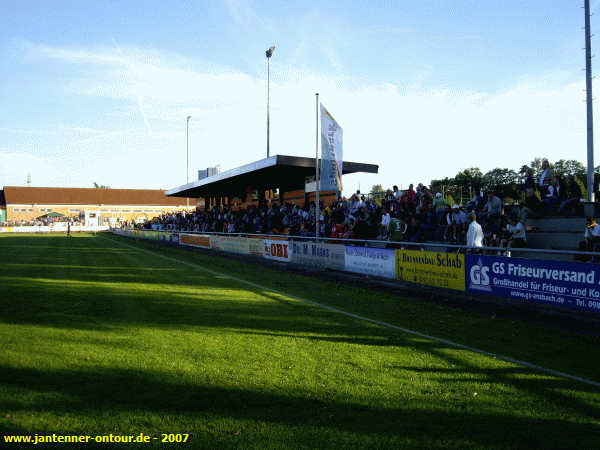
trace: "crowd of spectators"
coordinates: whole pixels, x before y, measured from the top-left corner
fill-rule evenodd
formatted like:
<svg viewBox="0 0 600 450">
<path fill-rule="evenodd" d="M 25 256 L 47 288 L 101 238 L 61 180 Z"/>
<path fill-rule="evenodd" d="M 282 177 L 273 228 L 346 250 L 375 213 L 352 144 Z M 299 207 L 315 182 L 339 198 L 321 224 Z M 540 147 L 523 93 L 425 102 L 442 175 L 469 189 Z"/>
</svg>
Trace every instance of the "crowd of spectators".
<svg viewBox="0 0 600 450">
<path fill-rule="evenodd" d="M 320 205 L 318 223 L 314 202 L 301 207 L 293 203 L 265 202 L 242 209 L 220 208 L 163 214 L 145 224 L 145 228 L 186 231 L 237 233 L 282 234 L 301 236 L 314 236 L 318 225 L 320 236 L 333 238 L 386 240 L 418 243 L 427 242 L 448 242 L 467 245 L 471 247 L 487 246 L 500 247 L 526 247 L 526 218 L 548 214 L 571 214 L 581 198 L 581 190 L 572 176 L 568 176 L 566 183 L 553 174 L 546 159 L 542 164 L 542 173 L 538 181 L 534 180 L 532 172 L 528 173 L 524 186 L 525 200 L 520 208 L 513 208 L 510 214 L 505 215 L 502 199 L 492 191 L 485 194 L 481 191 L 464 205 L 449 204 L 441 192 L 433 192 L 421 183 L 414 188 L 412 184 L 404 191 L 395 186 L 376 200 L 357 191 L 349 199 L 343 198 L 331 205 Z"/>
<path fill-rule="evenodd" d="M 37 218 L 32 220 L 23 220 L 7 221 L 1 224 L 0 226 L 8 227 L 31 226 L 50 226 L 61 223 L 69 222 L 73 224 L 80 223 L 80 219 L 72 217 L 71 218 L 65 217 L 56 218 L 50 217 L 45 217 L 41 218 Z"/>
</svg>

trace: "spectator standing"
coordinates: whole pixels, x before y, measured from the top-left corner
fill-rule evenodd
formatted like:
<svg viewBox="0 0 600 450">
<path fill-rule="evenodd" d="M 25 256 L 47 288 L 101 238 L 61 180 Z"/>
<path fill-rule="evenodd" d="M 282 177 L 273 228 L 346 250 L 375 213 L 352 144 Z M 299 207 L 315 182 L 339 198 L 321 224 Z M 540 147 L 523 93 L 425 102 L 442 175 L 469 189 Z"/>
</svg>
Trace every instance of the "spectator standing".
<svg viewBox="0 0 600 450">
<path fill-rule="evenodd" d="M 390 224 L 390 230 L 389 232 L 391 241 L 403 241 L 405 233 L 406 233 L 407 227 L 406 223 L 402 220 L 398 218 L 392 218 Z"/>
<path fill-rule="evenodd" d="M 467 236 L 467 247 L 477 250 L 483 247 L 483 240 L 484 236 L 483 231 L 481 225 L 477 221 L 477 217 L 475 213 L 471 213 L 471 222 L 468 229 Z"/>
<path fill-rule="evenodd" d="M 529 168 L 526 172 L 526 178 L 524 184 L 524 190 L 527 191 L 527 189 L 535 189 L 535 182 L 533 176 L 533 169 Z"/>
<path fill-rule="evenodd" d="M 554 176 L 552 168 L 551 168 L 547 159 L 543 159 L 541 169 L 542 167 L 542 173 L 540 177 L 539 183 L 541 195 L 545 197 L 546 191 L 548 186 L 552 184 L 553 178 Z"/>
<path fill-rule="evenodd" d="M 382 211 L 381 226 L 381 231 L 380 233 L 383 239 L 387 239 L 391 219 L 390 215 L 387 211 L 387 210 L 383 209 Z"/>
<path fill-rule="evenodd" d="M 441 192 L 437 192 L 433 201 L 432 206 L 435 213 L 436 217 L 437 224 L 443 224 L 443 217 L 446 211 L 446 202 L 442 196 Z"/>
</svg>

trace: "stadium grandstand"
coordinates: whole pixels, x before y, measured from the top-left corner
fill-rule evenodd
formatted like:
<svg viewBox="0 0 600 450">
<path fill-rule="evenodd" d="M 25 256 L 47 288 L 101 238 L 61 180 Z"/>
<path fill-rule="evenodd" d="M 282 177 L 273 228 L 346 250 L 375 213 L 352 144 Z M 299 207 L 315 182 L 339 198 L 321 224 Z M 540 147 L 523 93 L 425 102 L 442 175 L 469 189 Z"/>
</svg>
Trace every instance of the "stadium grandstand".
<svg viewBox="0 0 600 450">
<path fill-rule="evenodd" d="M 159 230 L 234 233 L 278 234 L 309 237 L 316 234 L 336 239 L 384 240 L 397 242 L 449 244 L 475 246 L 561 250 L 594 250 L 597 245 L 582 240 L 586 225 L 583 213 L 582 193 L 572 176 L 566 182 L 557 176 L 541 176 L 538 185 L 517 187 L 522 197 L 520 201 L 505 203 L 499 190 L 478 191 L 467 203 L 455 204 L 450 197 L 421 183 L 404 190 L 394 187 L 376 195 L 356 193 L 347 198 L 341 196 L 339 192 L 321 192 L 319 221 L 316 220 L 316 207 L 314 173 L 314 159 L 276 155 L 220 174 L 216 174 L 167 191 L 167 195 L 203 197 L 207 208 L 190 213 L 180 212 L 160 215 L 147 222 L 145 227 Z M 359 172 L 377 173 L 377 165 L 343 162 L 344 174 Z M 476 240 L 470 232 L 472 213 L 481 227 L 481 235 Z"/>
<path fill-rule="evenodd" d="M 52 218 L 62 218 L 66 220 L 79 221 L 83 222 L 91 213 L 97 223 L 114 224 L 128 221 L 133 222 L 142 222 L 163 213 L 190 210 L 194 210 L 197 205 L 197 198 L 188 198 L 168 197 L 163 190 L 137 189 L 83 188 L 29 187 L 5 186 L 0 192 L 0 223 L 7 225 L 15 225 L 40 222 Z"/>
<path fill-rule="evenodd" d="M 315 158 L 280 155 L 275 155 L 227 171 L 203 178 L 179 187 L 168 190 L 166 195 L 176 197 L 203 197 L 208 207 L 217 206 L 239 207 L 256 206 L 268 200 L 278 199 L 282 202 L 292 202 L 301 208 L 307 203 L 314 202 L 316 198 L 315 167 Z M 355 173 L 378 173 L 378 165 L 344 161 L 342 165 L 343 175 Z M 340 193 L 335 191 L 320 191 L 320 200 L 325 204 L 331 204 L 339 198 Z"/>
</svg>

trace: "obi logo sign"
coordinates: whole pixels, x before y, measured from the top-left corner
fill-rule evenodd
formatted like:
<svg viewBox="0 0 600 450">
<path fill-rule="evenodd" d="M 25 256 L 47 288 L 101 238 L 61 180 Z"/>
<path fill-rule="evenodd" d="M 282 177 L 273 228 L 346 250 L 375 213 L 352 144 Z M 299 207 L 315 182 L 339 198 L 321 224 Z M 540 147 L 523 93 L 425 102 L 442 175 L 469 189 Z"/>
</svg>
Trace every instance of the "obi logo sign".
<svg viewBox="0 0 600 450">
<path fill-rule="evenodd" d="M 470 283 L 469 288 L 482 291 L 491 292 L 492 288 L 490 286 L 490 275 L 489 277 L 490 268 L 482 263 L 481 257 L 479 258 L 476 264 L 473 264 L 470 269 L 469 274 Z"/>
<path fill-rule="evenodd" d="M 289 245 L 287 241 L 275 240 L 264 240 L 264 256 L 269 259 L 274 259 L 282 261 L 291 261 L 291 255 L 289 251 Z"/>
</svg>

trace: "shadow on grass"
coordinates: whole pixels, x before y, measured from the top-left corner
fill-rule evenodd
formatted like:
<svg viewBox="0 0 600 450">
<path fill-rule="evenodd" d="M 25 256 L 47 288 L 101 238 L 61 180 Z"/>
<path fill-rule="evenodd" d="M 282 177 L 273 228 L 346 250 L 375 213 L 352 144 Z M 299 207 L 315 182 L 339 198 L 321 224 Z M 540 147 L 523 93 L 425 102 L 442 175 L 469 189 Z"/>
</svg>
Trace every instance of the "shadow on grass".
<svg viewBox="0 0 600 450">
<path fill-rule="evenodd" d="M 46 278 L 12 278 L 0 277 L 3 281 L 4 296 L 0 301 L 0 322 L 16 324 L 34 324 L 66 328 L 99 329 L 139 326 L 168 329 L 186 327 L 219 328 L 350 335 L 366 333 L 370 336 L 389 336 L 389 330 L 349 319 L 300 302 L 290 301 L 268 291 L 254 290 L 250 292 L 245 289 L 231 287 L 228 281 L 205 276 L 201 285 L 190 288 L 165 284 L 155 284 L 149 288 L 143 283 L 134 282 L 108 283 Z"/>
<path fill-rule="evenodd" d="M 445 409 L 433 401 L 394 407 L 377 407 L 347 402 L 340 398 L 323 393 L 310 398 L 295 392 L 284 393 L 260 392 L 245 389 L 173 383 L 159 377 L 128 370 L 106 369 L 87 371 L 60 370 L 49 372 L 0 366 L 0 381 L 3 385 L 35 392 L 61 394 L 36 402 L 35 412 L 49 412 L 56 416 L 76 412 L 84 415 L 93 415 L 96 409 L 106 414 L 117 414 L 123 411 L 138 411 L 157 415 L 172 414 L 198 420 L 207 415 L 217 422 L 221 417 L 280 424 L 292 429 L 300 427 L 317 427 L 361 435 L 379 436 L 383 445 L 387 440 L 400 439 L 417 443 L 422 441 L 465 442 L 480 446 L 572 447 L 591 448 L 600 440 L 599 426 L 556 420 L 517 417 L 512 411 L 494 412 L 474 405 L 463 409 L 449 408 Z M 14 413 L 31 411 L 30 407 L 3 401 L 2 410 Z"/>
</svg>

